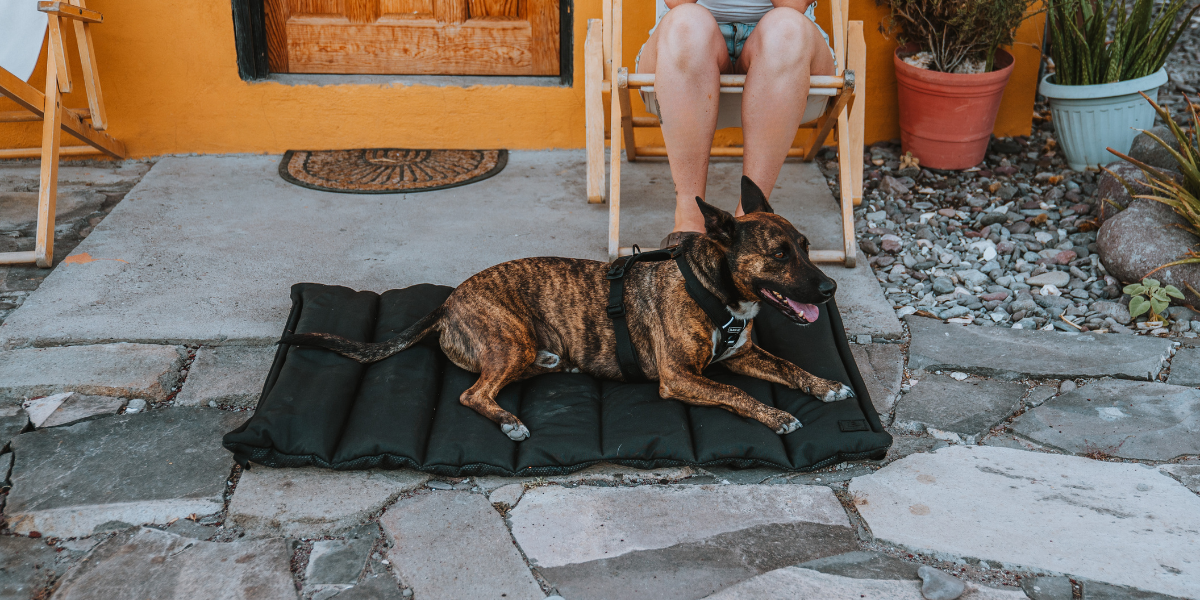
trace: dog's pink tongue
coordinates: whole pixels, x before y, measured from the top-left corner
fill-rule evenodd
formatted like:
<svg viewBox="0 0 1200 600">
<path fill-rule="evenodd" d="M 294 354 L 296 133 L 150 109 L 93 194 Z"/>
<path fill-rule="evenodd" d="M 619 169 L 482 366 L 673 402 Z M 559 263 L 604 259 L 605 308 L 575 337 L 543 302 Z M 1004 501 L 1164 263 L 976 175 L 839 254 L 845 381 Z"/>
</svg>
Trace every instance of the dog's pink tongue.
<svg viewBox="0 0 1200 600">
<path fill-rule="evenodd" d="M 796 312 L 804 318 L 807 322 L 812 323 L 818 319 L 819 315 L 819 309 L 816 305 L 799 303 L 789 298 L 787 301 L 789 306 Z"/>
</svg>

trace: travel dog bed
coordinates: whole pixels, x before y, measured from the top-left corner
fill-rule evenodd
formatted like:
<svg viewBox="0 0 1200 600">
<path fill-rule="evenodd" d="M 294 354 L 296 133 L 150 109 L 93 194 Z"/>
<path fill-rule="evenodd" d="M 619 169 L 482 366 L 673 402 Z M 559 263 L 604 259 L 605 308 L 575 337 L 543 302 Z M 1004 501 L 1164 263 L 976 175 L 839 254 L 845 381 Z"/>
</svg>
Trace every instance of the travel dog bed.
<svg viewBox="0 0 1200 600">
<path fill-rule="evenodd" d="M 759 346 L 817 375 L 851 385 L 857 398 L 827 404 L 796 390 L 728 372 L 716 364 L 704 373 L 712 379 L 739 387 L 761 401 L 796 415 L 804 427 L 781 437 L 762 424 L 715 407 L 698 407 L 659 397 L 657 382 L 633 383 L 599 380 L 584 374 L 551 373 L 504 387 L 496 401 L 527 425 L 532 435 L 522 443 L 510 440 L 497 425 L 457 401 L 478 376 L 453 365 L 438 347 L 436 333 L 406 351 L 367 366 L 324 349 L 280 345 L 253 417 L 224 438 L 224 444 L 244 467 L 248 461 L 273 467 L 320 466 L 339 470 L 408 467 L 447 476 L 565 474 L 602 461 L 645 469 L 681 465 L 750 467 L 761 466 L 800 471 L 824 467 L 841 461 L 883 457 L 892 441 L 883 429 L 850 352 L 836 305 L 826 304 L 817 322 L 801 327 L 767 306 L 755 319 L 754 337 Z M 440 305 L 453 289 L 445 286 L 419 285 L 382 294 L 308 283 L 292 286 L 293 307 L 285 328 L 291 333 L 327 332 L 362 341 L 386 341 Z"/>
</svg>

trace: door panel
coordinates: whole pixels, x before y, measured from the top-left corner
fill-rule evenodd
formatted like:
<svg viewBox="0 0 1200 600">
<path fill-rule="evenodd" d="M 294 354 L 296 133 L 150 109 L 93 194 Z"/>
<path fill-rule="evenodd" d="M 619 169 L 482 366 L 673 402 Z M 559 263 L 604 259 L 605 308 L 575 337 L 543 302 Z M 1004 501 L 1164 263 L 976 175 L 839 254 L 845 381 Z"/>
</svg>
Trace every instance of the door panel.
<svg viewBox="0 0 1200 600">
<path fill-rule="evenodd" d="M 273 72 L 316 73 L 540 75 L 559 74 L 559 0 L 265 0 L 270 67 Z"/>
</svg>

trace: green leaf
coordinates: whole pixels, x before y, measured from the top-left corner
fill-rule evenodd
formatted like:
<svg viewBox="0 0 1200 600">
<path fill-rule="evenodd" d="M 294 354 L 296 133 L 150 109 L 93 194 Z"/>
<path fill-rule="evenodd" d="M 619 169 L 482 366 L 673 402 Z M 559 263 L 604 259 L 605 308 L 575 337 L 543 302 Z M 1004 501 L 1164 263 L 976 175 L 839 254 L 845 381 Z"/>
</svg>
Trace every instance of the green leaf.
<svg viewBox="0 0 1200 600">
<path fill-rule="evenodd" d="M 1184 299 L 1184 296 L 1179 289 L 1171 285 L 1167 285 L 1165 289 L 1166 294 L 1172 297 L 1179 299 Z"/>
<path fill-rule="evenodd" d="M 1132 296 L 1136 296 L 1141 294 L 1146 291 L 1146 287 L 1140 284 L 1129 284 L 1122 289 L 1123 293 L 1128 294 Z"/>
<path fill-rule="evenodd" d="M 1150 288 L 1156 288 L 1160 286 L 1160 282 L 1157 280 L 1149 278 L 1142 279 L 1142 284 L 1147 286 Z"/>
<path fill-rule="evenodd" d="M 1129 303 L 1129 309 L 1131 317 L 1135 318 L 1147 312 L 1150 308 L 1150 304 L 1145 299 L 1140 296 L 1134 296 Z"/>
<path fill-rule="evenodd" d="M 1151 293 L 1151 298 L 1157 300 L 1165 302 L 1170 302 L 1166 292 L 1163 288 L 1157 288 Z"/>
<path fill-rule="evenodd" d="M 1169 302 L 1165 300 L 1152 299 L 1150 302 L 1150 306 L 1154 314 L 1161 314 L 1169 306 Z"/>
</svg>

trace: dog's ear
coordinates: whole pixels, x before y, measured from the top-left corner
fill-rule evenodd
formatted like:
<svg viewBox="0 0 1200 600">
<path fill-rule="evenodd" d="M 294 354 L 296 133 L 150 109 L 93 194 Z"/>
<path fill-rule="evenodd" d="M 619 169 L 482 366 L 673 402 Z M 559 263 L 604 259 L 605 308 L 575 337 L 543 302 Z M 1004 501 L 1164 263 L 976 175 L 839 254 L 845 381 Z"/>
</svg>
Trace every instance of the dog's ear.
<svg viewBox="0 0 1200 600">
<path fill-rule="evenodd" d="M 731 243 L 736 229 L 736 221 L 731 214 L 707 203 L 697 195 L 696 201 L 704 217 L 706 234 L 710 237 L 727 244 Z"/>
<path fill-rule="evenodd" d="M 749 214 L 757 212 L 773 213 L 774 211 L 770 206 L 765 195 L 759 187 L 747 176 L 743 175 L 741 179 L 741 206 L 744 214 Z"/>
</svg>

